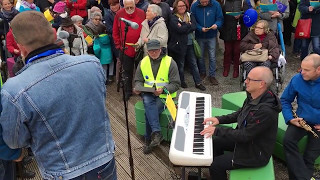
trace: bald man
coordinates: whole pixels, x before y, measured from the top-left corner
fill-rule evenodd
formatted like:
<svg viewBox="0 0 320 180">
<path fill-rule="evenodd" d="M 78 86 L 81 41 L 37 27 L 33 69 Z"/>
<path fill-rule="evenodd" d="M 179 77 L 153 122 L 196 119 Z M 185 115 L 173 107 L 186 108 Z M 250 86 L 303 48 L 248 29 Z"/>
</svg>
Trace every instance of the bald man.
<svg viewBox="0 0 320 180">
<path fill-rule="evenodd" d="M 281 105 L 277 96 L 269 89 L 273 79 L 273 75 L 270 69 L 266 67 L 259 66 L 250 71 L 245 81 L 246 85 L 246 91 L 248 92 L 248 96 L 244 103 L 242 108 L 231 114 L 223 116 L 208 118 L 204 120 L 204 124 L 211 122 L 211 125 L 204 129 L 200 134 L 207 137 L 214 136 L 214 160 L 210 168 L 210 175 L 212 180 L 223 180 L 227 179 L 226 170 L 253 167 L 258 167 L 265 166 L 269 161 L 275 145 L 278 123 L 278 115 L 281 110 Z M 236 129 L 220 127 L 217 127 L 218 124 L 223 124 L 236 123 L 238 124 Z M 232 151 L 229 153 L 223 154 L 226 151 Z"/>
<path fill-rule="evenodd" d="M 299 122 L 303 118 L 309 126 L 310 125 L 315 133 L 320 137 L 320 77 L 320 56 L 316 54 L 311 54 L 304 59 L 301 64 L 301 72 L 297 74 L 293 77 L 281 96 L 281 102 L 283 106 L 283 113 L 286 124 L 288 124 L 284 139 L 284 148 L 287 164 L 289 176 L 289 179 L 306 180 L 313 179 L 314 165 L 315 160 L 320 154 L 320 139 L 313 136 L 313 135 L 302 128 Z M 304 154 L 300 154 L 297 144 L 305 135 L 309 136 Z M 294 118 L 292 112 L 292 106 L 291 104 L 296 97 L 298 106 L 296 113 L 299 118 Z"/>
</svg>

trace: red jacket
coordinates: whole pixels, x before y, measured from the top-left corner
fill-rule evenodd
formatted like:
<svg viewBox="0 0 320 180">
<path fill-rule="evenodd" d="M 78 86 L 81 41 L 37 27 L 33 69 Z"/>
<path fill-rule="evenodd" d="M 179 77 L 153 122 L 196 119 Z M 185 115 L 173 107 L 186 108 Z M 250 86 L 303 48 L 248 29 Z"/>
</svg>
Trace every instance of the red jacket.
<svg viewBox="0 0 320 180">
<path fill-rule="evenodd" d="M 118 19 L 123 18 L 135 22 L 139 25 L 139 29 L 133 29 L 129 26 L 128 31 L 126 39 L 126 43 L 136 43 L 138 40 L 140 36 L 141 28 L 142 28 L 141 24 L 145 19 L 145 13 L 143 10 L 136 8 L 133 14 L 128 14 L 126 13 L 124 8 L 121 8 L 116 14 L 114 18 L 113 31 L 113 37 L 115 45 L 117 49 L 120 49 L 123 41 L 125 32 L 124 33 L 125 26 L 124 22 L 123 22 Z M 125 54 L 130 57 L 134 57 L 135 55 L 135 49 L 131 46 L 126 45 L 127 49 L 125 50 Z"/>
<path fill-rule="evenodd" d="M 67 1 L 66 0 L 67 6 L 70 10 L 70 17 L 72 17 L 74 15 L 78 15 L 84 18 L 85 17 L 87 17 L 87 11 L 86 7 L 87 3 L 87 0 L 77 0 L 76 2 L 72 2 L 72 0 L 68 0 Z"/>
<path fill-rule="evenodd" d="M 9 32 L 7 33 L 6 40 L 6 46 L 8 50 L 12 55 L 16 56 L 20 56 L 20 50 L 19 53 L 17 54 L 14 53 L 14 49 L 15 49 L 19 50 L 19 47 L 18 47 L 16 42 L 15 41 L 14 37 L 12 33 L 12 29 L 10 28 Z"/>
</svg>

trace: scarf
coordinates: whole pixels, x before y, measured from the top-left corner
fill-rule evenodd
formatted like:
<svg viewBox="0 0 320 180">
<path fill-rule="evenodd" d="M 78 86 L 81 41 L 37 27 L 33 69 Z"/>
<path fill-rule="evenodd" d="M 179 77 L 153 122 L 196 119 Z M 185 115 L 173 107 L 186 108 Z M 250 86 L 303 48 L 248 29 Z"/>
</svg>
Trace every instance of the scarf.
<svg viewBox="0 0 320 180">
<path fill-rule="evenodd" d="M 90 28 L 92 31 L 93 35 L 98 35 L 104 33 L 104 25 L 100 23 L 101 24 L 95 25 L 91 19 L 90 19 L 88 23 L 87 22 L 86 27 Z"/>
<path fill-rule="evenodd" d="M 157 16 L 152 19 L 153 20 L 148 20 L 148 23 L 150 29 L 154 23 L 160 18 L 161 18 L 161 16 Z"/>
<path fill-rule="evenodd" d="M 190 21 L 190 17 L 188 13 L 189 12 L 185 12 L 183 16 L 182 16 L 177 13 L 175 15 L 183 22 L 189 23 Z"/>
<path fill-rule="evenodd" d="M 19 12 L 14 8 L 13 8 L 9 11 L 7 11 L 2 8 L 1 11 L 3 15 L 6 19 L 9 23 Z"/>
<path fill-rule="evenodd" d="M 265 34 L 259 35 L 257 35 L 262 43 L 262 41 L 263 41 L 267 34 L 263 33 Z"/>
<path fill-rule="evenodd" d="M 36 5 L 33 3 L 31 4 L 27 2 L 24 0 L 22 0 L 21 3 L 22 6 L 26 8 L 31 8 L 29 9 L 35 10 L 36 9 Z"/>
</svg>

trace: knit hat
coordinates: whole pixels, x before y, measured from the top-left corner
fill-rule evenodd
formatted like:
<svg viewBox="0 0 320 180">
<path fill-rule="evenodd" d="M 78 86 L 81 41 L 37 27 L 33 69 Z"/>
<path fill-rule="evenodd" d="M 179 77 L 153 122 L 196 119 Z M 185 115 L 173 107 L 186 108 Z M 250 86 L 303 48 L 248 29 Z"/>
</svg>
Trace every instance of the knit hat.
<svg viewBox="0 0 320 180">
<path fill-rule="evenodd" d="M 159 41 L 155 39 L 152 39 L 150 40 L 146 43 L 148 52 L 150 50 L 154 50 L 162 48 L 160 46 L 160 42 Z"/>
<path fill-rule="evenodd" d="M 53 11 L 57 13 L 64 13 L 65 11 L 66 4 L 64 2 L 61 1 L 57 2 L 54 6 Z"/>
<path fill-rule="evenodd" d="M 67 18 L 62 18 L 60 26 L 63 27 L 65 27 L 70 26 L 74 24 L 70 17 L 65 17 Z"/>
</svg>

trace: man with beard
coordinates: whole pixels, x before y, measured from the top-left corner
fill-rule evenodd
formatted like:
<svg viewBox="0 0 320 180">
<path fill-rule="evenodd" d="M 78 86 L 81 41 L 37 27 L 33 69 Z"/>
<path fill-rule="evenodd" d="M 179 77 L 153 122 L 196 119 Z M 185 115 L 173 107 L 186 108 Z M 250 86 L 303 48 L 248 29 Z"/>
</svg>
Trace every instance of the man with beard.
<svg viewBox="0 0 320 180">
<path fill-rule="evenodd" d="M 132 83 L 134 64 L 135 50 L 133 46 L 127 45 L 127 43 L 131 43 L 135 44 L 138 40 L 140 36 L 141 28 L 141 24 L 145 18 L 145 14 L 144 11 L 135 7 L 135 0 L 124 0 L 124 8 L 120 9 L 116 14 L 114 19 L 113 28 L 113 34 L 112 34 L 116 49 L 121 50 L 120 52 L 123 55 L 121 61 L 123 68 L 123 75 L 126 82 L 124 86 L 125 90 L 125 100 L 129 100 L 129 99 L 132 94 Z M 126 43 L 126 49 L 122 53 L 122 45 L 124 40 L 125 32 L 125 26 L 126 26 L 124 22 L 119 19 L 122 18 L 135 22 L 139 25 L 139 29 L 134 29 L 131 27 L 128 28 L 128 30 L 125 42 Z"/>
</svg>

